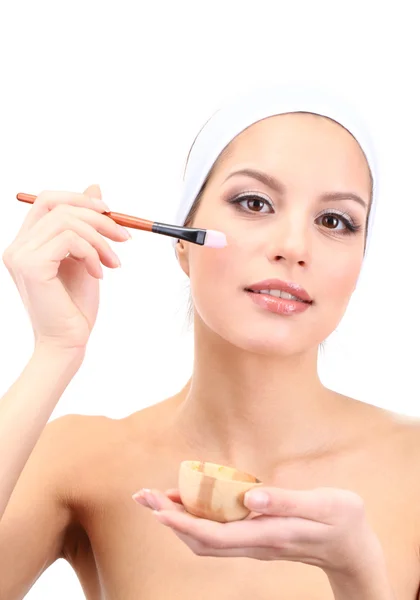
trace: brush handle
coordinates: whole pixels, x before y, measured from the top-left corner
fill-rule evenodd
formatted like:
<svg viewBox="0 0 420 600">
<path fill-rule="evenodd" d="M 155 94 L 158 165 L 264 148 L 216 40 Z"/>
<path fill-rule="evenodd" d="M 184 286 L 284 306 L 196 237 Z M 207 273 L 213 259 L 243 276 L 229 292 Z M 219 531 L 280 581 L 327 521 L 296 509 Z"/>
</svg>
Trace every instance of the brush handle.
<svg viewBox="0 0 420 600">
<path fill-rule="evenodd" d="M 124 214 L 120 213 L 110 212 L 105 212 L 101 213 L 107 216 L 113 220 L 113 221 L 122 226 L 151 232 L 153 227 L 153 222 L 151 221 Z M 18 193 L 16 198 L 20 201 L 32 204 L 36 201 L 37 196 L 24 193 Z"/>
</svg>

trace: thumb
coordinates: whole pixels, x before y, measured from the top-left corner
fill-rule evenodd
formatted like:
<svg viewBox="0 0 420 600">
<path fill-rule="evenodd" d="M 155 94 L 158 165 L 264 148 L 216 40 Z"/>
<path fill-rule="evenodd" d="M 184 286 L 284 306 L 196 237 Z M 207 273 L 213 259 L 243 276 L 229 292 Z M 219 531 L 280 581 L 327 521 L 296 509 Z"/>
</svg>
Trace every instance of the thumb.
<svg viewBox="0 0 420 600">
<path fill-rule="evenodd" d="M 101 190 L 99 184 L 93 184 L 84 190 L 83 194 L 87 195 L 93 198 L 97 198 L 102 199 L 102 195 Z"/>
</svg>

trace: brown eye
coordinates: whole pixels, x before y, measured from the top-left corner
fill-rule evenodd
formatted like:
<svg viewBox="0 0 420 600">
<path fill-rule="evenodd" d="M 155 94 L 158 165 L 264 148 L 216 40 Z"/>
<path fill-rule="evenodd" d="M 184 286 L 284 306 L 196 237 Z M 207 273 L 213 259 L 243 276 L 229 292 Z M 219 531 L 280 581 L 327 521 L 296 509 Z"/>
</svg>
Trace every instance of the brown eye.
<svg viewBox="0 0 420 600">
<path fill-rule="evenodd" d="M 240 210 L 248 214 L 252 212 L 258 214 L 274 213 L 273 207 L 270 201 L 258 195 L 248 193 L 232 199 L 227 201 L 230 203 L 237 206 L 239 210 Z"/>
<path fill-rule="evenodd" d="M 330 229 L 335 229 L 338 225 L 340 223 L 340 219 L 335 216 L 331 214 L 327 214 L 322 217 L 322 225 Z"/>
<path fill-rule="evenodd" d="M 254 212 L 258 212 L 263 208 L 266 203 L 265 201 L 257 197 L 250 197 L 252 198 L 246 200 L 247 206 L 250 210 Z"/>
<path fill-rule="evenodd" d="M 361 229 L 361 224 L 356 222 L 353 217 L 352 217 L 347 213 L 329 210 L 329 211 L 322 214 L 317 218 L 317 222 L 323 227 L 330 230 L 335 234 L 342 234 L 344 235 L 357 232 Z"/>
</svg>

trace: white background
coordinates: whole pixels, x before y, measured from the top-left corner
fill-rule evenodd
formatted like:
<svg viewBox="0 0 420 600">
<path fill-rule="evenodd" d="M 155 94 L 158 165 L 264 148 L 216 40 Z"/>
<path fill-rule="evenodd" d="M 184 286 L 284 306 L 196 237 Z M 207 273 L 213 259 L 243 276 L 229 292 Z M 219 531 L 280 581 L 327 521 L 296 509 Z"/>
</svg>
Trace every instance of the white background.
<svg viewBox="0 0 420 600">
<path fill-rule="evenodd" d="M 420 114 L 418 2 L 296 2 L 195 1 L 109 2 L 88 0 L 23 2 L 3 3 L 0 13 L 0 207 L 0 251 L 11 242 L 30 206 L 16 201 L 16 192 L 37 194 L 44 189 L 83 191 L 89 184 L 99 183 L 111 210 L 168 222 L 174 214 L 186 155 L 195 135 L 226 95 L 254 82 L 297 79 L 324 81 L 349 95 L 363 110 L 380 150 L 381 190 L 371 249 L 363 277 L 341 325 L 329 339 L 320 360 L 320 372 L 325 384 L 343 393 L 398 412 L 420 416 L 420 402 L 418 337 L 420 332 L 418 303 L 420 198 L 418 181 L 419 165 Z M 125 246 L 110 242 L 122 260 L 121 270 L 105 270 L 99 315 L 85 362 L 59 402 L 51 418 L 68 413 L 101 414 L 118 418 L 172 395 L 185 383 L 191 371 L 192 339 L 185 326 L 187 281 L 177 265 L 169 239 L 137 231 Z M 22 370 L 32 351 L 32 331 L 18 294 L 3 263 L 0 267 L 0 361 L 0 394 L 5 392 Z M 43 575 L 26 597 L 31 600 L 56 598 L 77 600 L 85 597 L 70 566 L 60 559 Z"/>
</svg>

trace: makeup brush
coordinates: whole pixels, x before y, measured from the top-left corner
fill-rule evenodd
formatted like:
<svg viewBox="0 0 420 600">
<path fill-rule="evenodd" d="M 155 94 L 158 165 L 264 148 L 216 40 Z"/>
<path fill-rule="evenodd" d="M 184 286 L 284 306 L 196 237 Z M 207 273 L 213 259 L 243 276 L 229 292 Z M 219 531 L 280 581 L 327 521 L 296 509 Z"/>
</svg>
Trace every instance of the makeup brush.
<svg viewBox="0 0 420 600">
<path fill-rule="evenodd" d="M 151 221 L 115 212 L 104 212 L 103 214 L 107 216 L 121 226 L 147 231 L 175 238 L 184 240 L 188 242 L 214 248 L 221 248 L 227 246 L 226 235 L 218 231 L 193 228 L 170 225 Z M 16 199 L 20 201 L 33 204 L 37 196 L 24 193 L 17 193 Z"/>
</svg>

